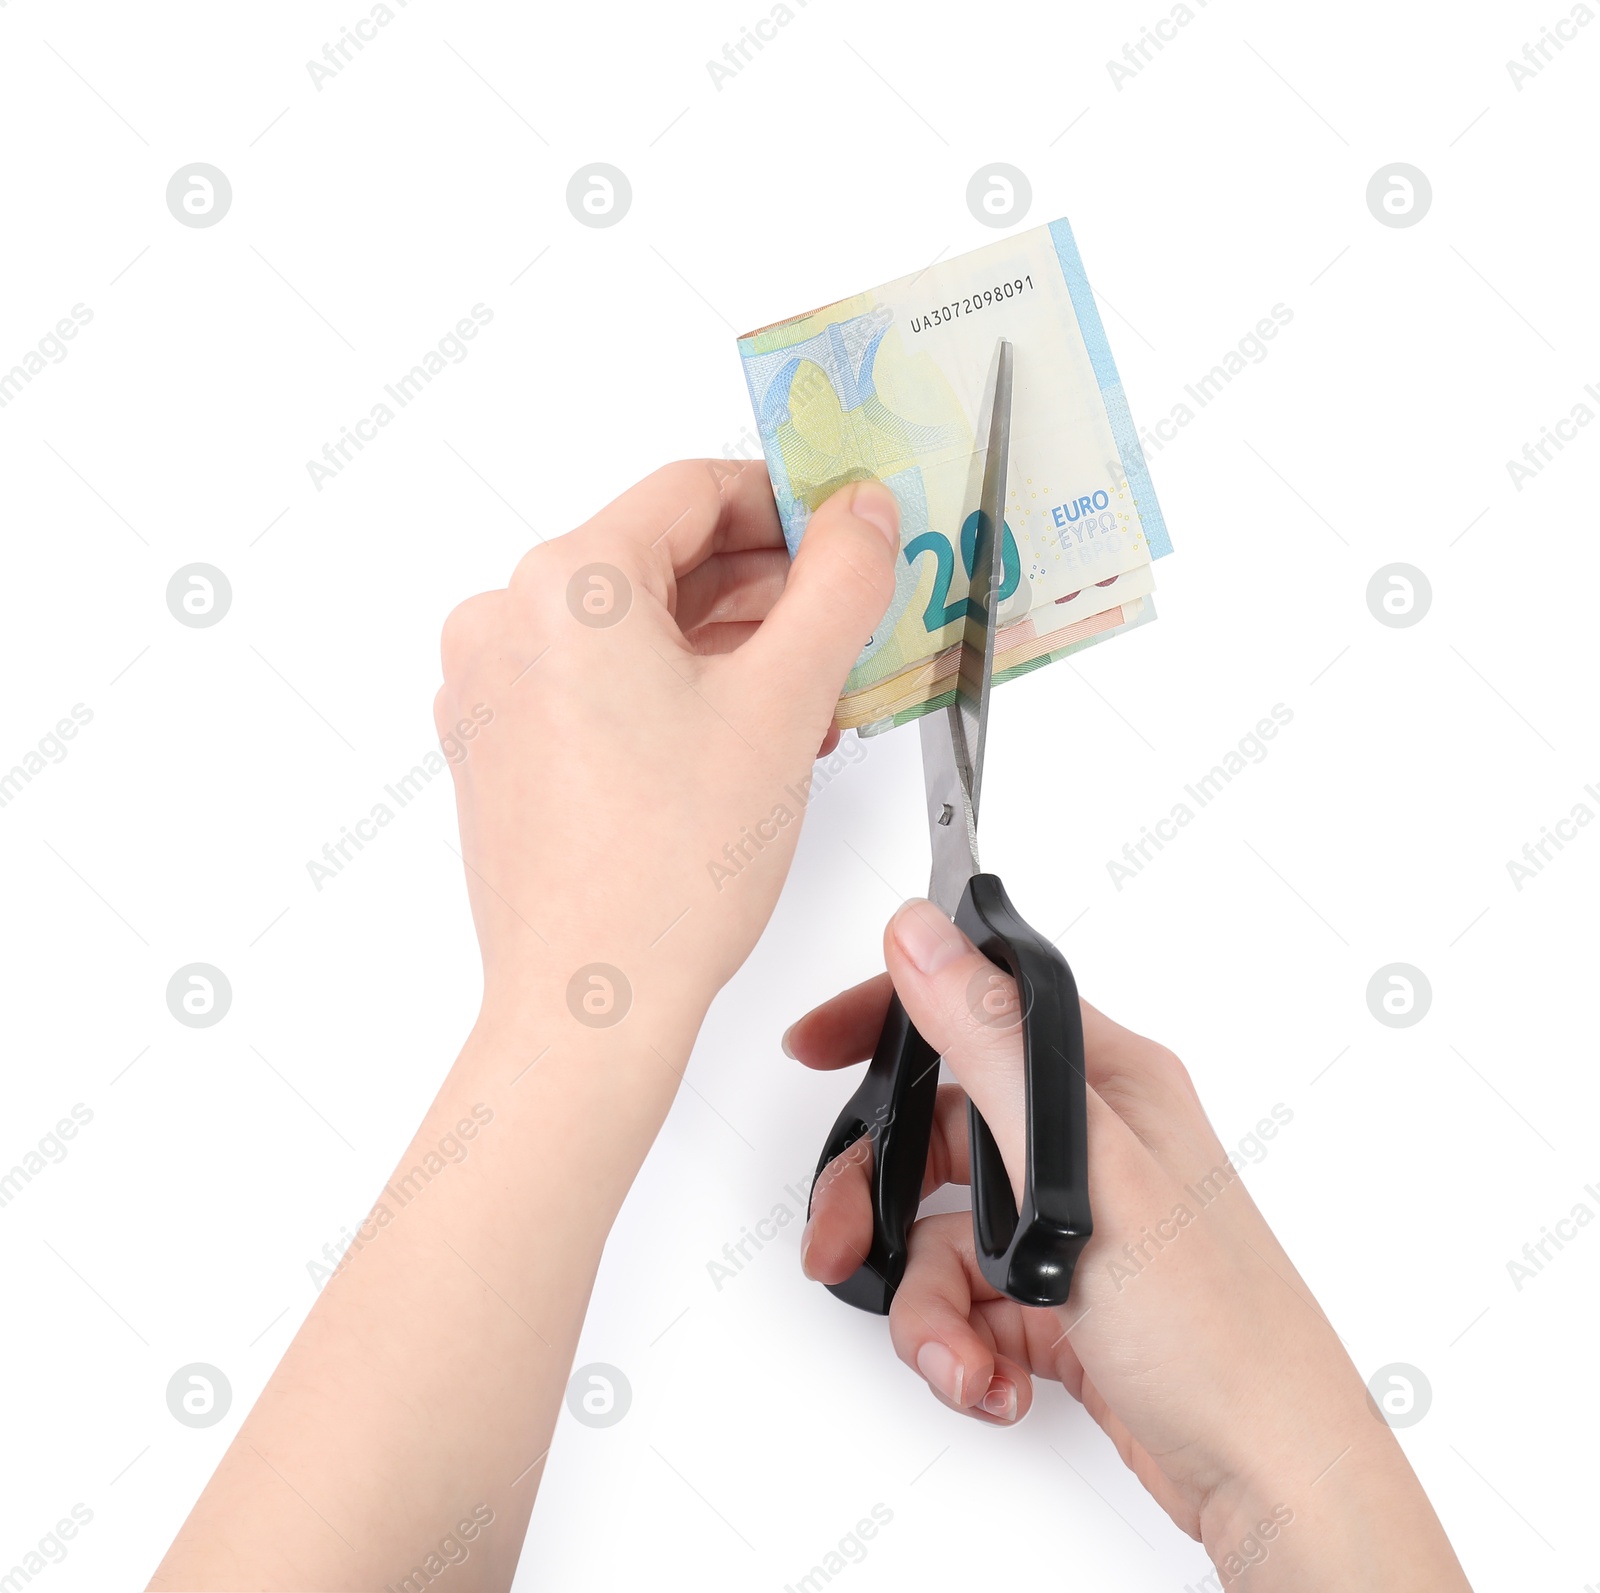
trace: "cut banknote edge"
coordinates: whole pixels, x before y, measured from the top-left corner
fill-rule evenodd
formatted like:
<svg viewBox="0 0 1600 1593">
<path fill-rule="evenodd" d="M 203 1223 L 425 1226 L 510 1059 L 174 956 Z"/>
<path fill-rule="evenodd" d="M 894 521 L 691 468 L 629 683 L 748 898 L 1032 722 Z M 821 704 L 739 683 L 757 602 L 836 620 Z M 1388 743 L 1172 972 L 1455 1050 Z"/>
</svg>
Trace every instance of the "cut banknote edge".
<svg viewBox="0 0 1600 1593">
<path fill-rule="evenodd" d="M 1035 654 L 1022 653 L 1009 661 L 997 654 L 993 681 L 998 685 L 1154 621 L 1156 613 L 1151 599 L 1138 599 L 1108 615 L 1094 617 L 1106 627 L 1085 635 L 1072 626 L 1073 640 L 1057 637 L 1040 639 L 1046 643 L 1060 643 Z M 835 722 L 842 729 L 855 728 L 859 737 L 873 736 L 907 723 L 937 709 L 949 706 L 956 701 L 955 675 L 952 670 L 941 687 L 933 687 L 929 695 L 917 701 L 897 707 L 878 703 L 868 711 L 859 709 L 854 713 L 846 713 L 843 698 Z"/>
</svg>

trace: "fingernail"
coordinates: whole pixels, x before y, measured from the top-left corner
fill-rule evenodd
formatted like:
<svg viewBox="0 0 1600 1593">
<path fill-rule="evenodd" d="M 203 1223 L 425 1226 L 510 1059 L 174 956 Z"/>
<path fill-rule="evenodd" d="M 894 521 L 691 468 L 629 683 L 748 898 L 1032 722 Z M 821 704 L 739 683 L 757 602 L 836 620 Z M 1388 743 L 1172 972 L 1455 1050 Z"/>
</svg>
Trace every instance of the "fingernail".
<svg viewBox="0 0 1600 1593">
<path fill-rule="evenodd" d="M 880 530 L 893 549 L 898 551 L 900 540 L 900 516 L 898 503 L 890 489 L 875 480 L 864 480 L 856 484 L 850 503 L 851 512 L 858 517 L 868 521 Z"/>
<path fill-rule="evenodd" d="M 935 1389 L 953 1404 L 960 1405 L 964 1375 L 964 1367 L 958 1357 L 945 1345 L 938 1341 L 929 1341 L 919 1349 L 916 1359 L 918 1370 Z"/>
<path fill-rule="evenodd" d="M 1015 1422 L 1017 1415 L 1017 1391 L 1015 1385 L 1007 1378 L 996 1376 L 991 1382 L 989 1389 L 980 1404 L 983 1410 L 1003 1422 Z"/>
<path fill-rule="evenodd" d="M 809 1217 L 803 1229 L 800 1241 L 800 1261 L 803 1274 L 809 1279 L 815 1280 L 809 1269 L 808 1262 L 808 1252 L 813 1239 L 814 1219 Z"/>
<path fill-rule="evenodd" d="M 927 900 L 914 900 L 905 904 L 897 913 L 892 926 L 895 939 L 904 954 L 923 974 L 935 974 L 960 956 L 965 948 L 965 937 Z"/>
<path fill-rule="evenodd" d="M 780 1041 L 781 1048 L 785 1055 L 791 1059 L 799 1060 L 791 1042 L 791 1038 L 798 1023 L 789 1026 L 784 1032 Z"/>
</svg>

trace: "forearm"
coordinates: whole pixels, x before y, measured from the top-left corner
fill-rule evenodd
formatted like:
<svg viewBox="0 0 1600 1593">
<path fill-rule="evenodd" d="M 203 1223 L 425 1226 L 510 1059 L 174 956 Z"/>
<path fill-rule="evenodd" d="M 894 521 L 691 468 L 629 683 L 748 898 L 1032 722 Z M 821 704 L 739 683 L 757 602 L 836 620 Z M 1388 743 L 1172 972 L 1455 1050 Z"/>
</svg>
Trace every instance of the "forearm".
<svg viewBox="0 0 1600 1593">
<path fill-rule="evenodd" d="M 520 1015 L 480 1020 L 406 1153 L 162 1563 L 151 1588 L 374 1588 L 396 1583 L 431 1554 L 457 1561 L 451 1580 L 458 1593 L 510 1585 L 601 1252 L 611 1223 L 670 1103 L 694 1036 L 697 1014 L 676 1012 L 648 1025 L 638 1010 L 614 1030 L 584 1028 L 555 995 Z"/>
<path fill-rule="evenodd" d="M 1357 1588 L 1376 1593 L 1470 1593 L 1470 1587 L 1438 1518 L 1395 1438 L 1375 1412 L 1353 1399 L 1343 1420 L 1316 1424 L 1294 1451 L 1260 1467 L 1248 1481 L 1219 1494 L 1202 1518 L 1202 1536 L 1225 1593 L 1340 1593 Z"/>
</svg>

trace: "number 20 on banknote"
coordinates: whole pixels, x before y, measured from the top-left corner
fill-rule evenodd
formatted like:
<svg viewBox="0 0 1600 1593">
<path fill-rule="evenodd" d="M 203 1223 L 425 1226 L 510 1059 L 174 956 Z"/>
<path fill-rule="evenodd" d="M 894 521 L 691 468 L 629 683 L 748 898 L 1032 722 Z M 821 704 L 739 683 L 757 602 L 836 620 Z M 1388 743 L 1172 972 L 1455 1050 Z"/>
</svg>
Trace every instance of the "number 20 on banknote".
<svg viewBox="0 0 1600 1593">
<path fill-rule="evenodd" d="M 971 599 L 966 597 L 953 604 L 947 601 L 954 580 L 955 552 L 948 536 L 928 530 L 907 542 L 902 553 L 906 562 L 912 566 L 924 554 L 931 553 L 935 560 L 933 589 L 923 615 L 925 629 L 930 633 L 966 618 L 971 610 Z M 1021 579 L 1020 553 L 1010 526 L 1003 523 L 1001 588 L 997 597 L 1002 603 L 1016 591 Z M 974 510 L 963 523 L 959 538 L 962 563 L 969 582 L 973 577 L 980 512 Z"/>
</svg>

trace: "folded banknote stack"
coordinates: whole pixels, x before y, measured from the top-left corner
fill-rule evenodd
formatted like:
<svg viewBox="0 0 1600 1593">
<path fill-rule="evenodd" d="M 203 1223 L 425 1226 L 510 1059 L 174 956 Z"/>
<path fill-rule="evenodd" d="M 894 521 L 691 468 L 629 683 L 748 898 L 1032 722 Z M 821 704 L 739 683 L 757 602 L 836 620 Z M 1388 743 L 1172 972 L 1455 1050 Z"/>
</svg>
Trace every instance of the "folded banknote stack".
<svg viewBox="0 0 1600 1593">
<path fill-rule="evenodd" d="M 739 349 L 790 554 L 796 552 L 811 514 L 837 487 L 870 475 L 890 486 L 900 504 L 902 548 L 894 599 L 851 672 L 836 712 L 837 725 L 871 735 L 953 701 L 977 518 L 995 350 L 1001 337 L 1013 342 L 1014 387 L 994 679 L 998 683 L 1154 619 L 1152 561 L 1172 550 L 1106 336 L 1069 227 L 1062 219 L 739 338 Z"/>
</svg>

